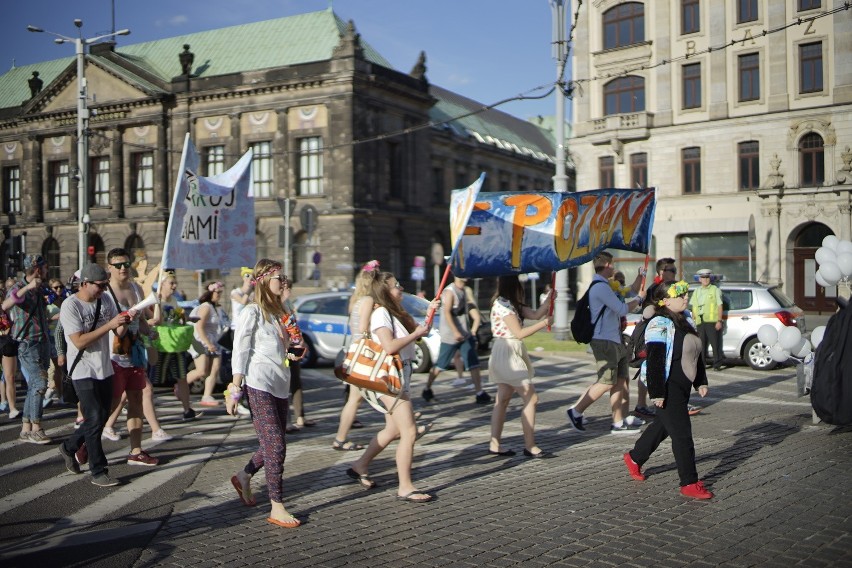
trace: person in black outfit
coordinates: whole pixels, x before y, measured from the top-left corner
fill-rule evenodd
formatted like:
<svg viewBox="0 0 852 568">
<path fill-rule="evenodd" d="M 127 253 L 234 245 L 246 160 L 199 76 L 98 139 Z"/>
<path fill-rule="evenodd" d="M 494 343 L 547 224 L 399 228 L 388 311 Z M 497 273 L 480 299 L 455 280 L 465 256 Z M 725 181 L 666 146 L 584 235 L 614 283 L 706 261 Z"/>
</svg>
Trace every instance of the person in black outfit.
<svg viewBox="0 0 852 568">
<path fill-rule="evenodd" d="M 702 344 L 687 309 L 688 283 L 681 281 L 656 287 L 654 294 L 656 316 L 649 323 L 646 329 L 647 358 L 643 370 L 651 401 L 657 408 L 656 418 L 641 435 L 631 450 L 622 456 L 632 478 L 643 481 L 646 477 L 640 470 L 663 440 L 670 437 L 680 480 L 680 491 L 684 496 L 708 500 L 714 496 L 698 479 L 690 418 L 687 409 L 691 389 L 695 388 L 703 398 L 708 392 L 707 380 L 702 353 Z"/>
</svg>

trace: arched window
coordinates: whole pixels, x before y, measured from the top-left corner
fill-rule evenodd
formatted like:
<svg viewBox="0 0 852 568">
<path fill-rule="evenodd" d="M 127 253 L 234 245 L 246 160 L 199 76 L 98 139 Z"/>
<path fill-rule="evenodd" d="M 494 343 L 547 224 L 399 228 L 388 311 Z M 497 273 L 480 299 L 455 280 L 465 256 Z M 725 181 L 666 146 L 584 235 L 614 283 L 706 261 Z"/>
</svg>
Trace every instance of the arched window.
<svg viewBox="0 0 852 568">
<path fill-rule="evenodd" d="M 616 6 L 604 13 L 603 20 L 604 49 L 608 49 L 635 44 L 644 41 L 644 4 L 636 2 L 630 2 Z"/>
<path fill-rule="evenodd" d="M 645 105 L 644 78 L 637 76 L 628 76 L 614 79 L 604 86 L 604 115 L 644 111 Z"/>
<path fill-rule="evenodd" d="M 814 133 L 810 133 L 801 138 L 799 143 L 800 165 L 800 186 L 815 186 L 822 185 L 825 180 L 824 153 L 823 138 L 818 134 Z"/>
<path fill-rule="evenodd" d="M 801 247 L 818 248 L 822 246 L 822 240 L 826 237 L 835 233 L 827 226 L 821 223 L 811 223 L 800 232 L 795 241 L 795 247 Z"/>
<path fill-rule="evenodd" d="M 48 277 L 53 278 L 62 279 L 60 263 L 61 263 L 59 242 L 54 237 L 49 237 L 43 242 L 41 254 L 48 263 Z"/>
</svg>

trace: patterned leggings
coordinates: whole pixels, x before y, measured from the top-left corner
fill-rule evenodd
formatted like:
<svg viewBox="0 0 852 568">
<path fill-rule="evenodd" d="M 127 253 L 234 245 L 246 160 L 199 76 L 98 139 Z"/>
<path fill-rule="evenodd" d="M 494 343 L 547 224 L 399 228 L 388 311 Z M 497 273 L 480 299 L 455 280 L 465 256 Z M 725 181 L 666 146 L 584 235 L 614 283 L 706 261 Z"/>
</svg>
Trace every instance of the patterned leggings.
<svg viewBox="0 0 852 568">
<path fill-rule="evenodd" d="M 247 387 L 253 422 L 259 441 L 259 449 L 244 468 L 245 472 L 251 476 L 255 475 L 260 469 L 265 467 L 265 471 L 268 493 L 272 502 L 283 503 L 282 477 L 284 460 L 286 453 L 285 431 L 288 413 L 288 399 L 280 399 L 266 392 Z"/>
</svg>

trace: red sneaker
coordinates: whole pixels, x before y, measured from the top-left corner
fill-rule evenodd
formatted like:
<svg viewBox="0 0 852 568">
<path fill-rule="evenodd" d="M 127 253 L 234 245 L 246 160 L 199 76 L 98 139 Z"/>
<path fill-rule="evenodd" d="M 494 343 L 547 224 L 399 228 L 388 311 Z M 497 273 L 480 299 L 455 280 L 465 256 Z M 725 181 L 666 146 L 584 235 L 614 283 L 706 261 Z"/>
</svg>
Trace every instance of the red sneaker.
<svg viewBox="0 0 852 568">
<path fill-rule="evenodd" d="M 158 465 L 159 459 L 149 455 L 144 451 L 140 451 L 140 454 L 129 454 L 127 458 L 127 465 L 145 466 L 152 467 Z"/>
<path fill-rule="evenodd" d="M 713 497 L 713 493 L 706 489 L 701 481 L 681 487 L 680 491 L 682 495 L 698 499 L 709 499 Z"/>
<path fill-rule="evenodd" d="M 634 462 L 628 451 L 623 457 L 624 462 L 627 467 L 632 478 L 636 480 L 642 481 L 646 480 L 646 476 L 641 472 L 641 466 Z"/>
<path fill-rule="evenodd" d="M 75 453 L 75 459 L 79 465 L 85 465 L 88 461 L 88 457 L 89 459 L 87 448 L 84 442 L 79 449 Z"/>
</svg>

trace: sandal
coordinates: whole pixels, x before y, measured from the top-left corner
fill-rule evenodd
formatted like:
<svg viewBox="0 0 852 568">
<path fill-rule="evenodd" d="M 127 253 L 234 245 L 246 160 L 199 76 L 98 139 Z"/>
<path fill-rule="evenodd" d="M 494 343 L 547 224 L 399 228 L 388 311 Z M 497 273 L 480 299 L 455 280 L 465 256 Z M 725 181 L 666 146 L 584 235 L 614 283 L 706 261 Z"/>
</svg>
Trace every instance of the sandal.
<svg viewBox="0 0 852 568">
<path fill-rule="evenodd" d="M 378 486 L 376 482 L 370 478 L 368 474 L 360 474 L 350 467 L 346 472 L 346 475 L 361 485 L 365 489 L 369 490 L 374 488 Z"/>
<path fill-rule="evenodd" d="M 338 451 L 359 451 L 364 449 L 364 446 L 353 442 L 348 440 L 341 442 L 335 439 L 332 448 Z"/>
<path fill-rule="evenodd" d="M 417 427 L 417 432 L 415 440 L 419 440 L 421 438 L 426 434 L 431 431 L 431 430 L 435 423 L 431 423 Z"/>
<path fill-rule="evenodd" d="M 285 528 L 295 528 L 301 525 L 300 521 L 292 515 L 290 515 L 290 520 L 281 520 L 275 519 L 271 517 L 267 518 L 267 522 Z"/>
<path fill-rule="evenodd" d="M 415 490 L 405 495 L 397 495 L 396 499 L 401 501 L 405 501 L 413 503 L 426 503 L 432 500 L 434 498 L 432 496 L 419 490 Z M 416 498 L 421 496 L 426 498 Z"/>
<path fill-rule="evenodd" d="M 364 425 L 357 419 L 352 422 L 351 427 L 353 429 L 359 429 L 364 427 Z"/>
<path fill-rule="evenodd" d="M 256 505 L 256 501 L 251 494 L 250 489 L 244 493 L 243 488 L 238 476 L 234 475 L 231 479 L 232 484 L 234 487 L 239 497 L 246 506 L 252 506 Z"/>
<path fill-rule="evenodd" d="M 422 412 L 419 411 L 415 411 L 413 415 L 415 420 L 419 420 L 422 416 Z"/>
<path fill-rule="evenodd" d="M 295 426 L 302 427 L 312 427 L 316 425 L 316 422 L 313 420 L 305 420 L 303 419 L 300 424 L 298 420 Z"/>
<path fill-rule="evenodd" d="M 300 427 L 296 425 L 290 425 L 286 427 L 285 432 L 285 433 L 290 434 L 292 434 L 297 433 L 301 431 L 301 427 Z"/>
</svg>

